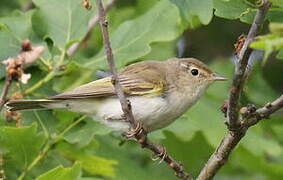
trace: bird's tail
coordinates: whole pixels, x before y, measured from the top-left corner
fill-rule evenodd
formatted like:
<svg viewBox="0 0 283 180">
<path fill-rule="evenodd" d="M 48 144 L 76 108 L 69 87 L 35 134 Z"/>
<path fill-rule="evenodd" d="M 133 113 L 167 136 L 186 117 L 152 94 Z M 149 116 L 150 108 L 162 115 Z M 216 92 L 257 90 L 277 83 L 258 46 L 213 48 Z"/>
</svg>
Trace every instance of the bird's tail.
<svg viewBox="0 0 283 180">
<path fill-rule="evenodd" d="M 59 107 L 61 101 L 59 100 L 40 99 L 39 99 L 35 100 L 12 100 L 8 101 L 5 105 L 8 110 L 11 111 L 25 110 L 38 109 L 42 109 L 55 108 L 60 108 L 60 105 Z"/>
</svg>

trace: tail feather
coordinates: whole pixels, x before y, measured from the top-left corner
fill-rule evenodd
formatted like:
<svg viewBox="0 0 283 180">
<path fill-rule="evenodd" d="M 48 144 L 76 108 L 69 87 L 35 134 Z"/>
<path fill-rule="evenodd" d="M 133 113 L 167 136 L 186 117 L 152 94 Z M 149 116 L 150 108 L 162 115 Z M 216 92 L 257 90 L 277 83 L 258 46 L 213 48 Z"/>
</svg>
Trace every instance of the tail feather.
<svg viewBox="0 0 283 180">
<path fill-rule="evenodd" d="M 37 99 L 39 100 L 14 100 L 8 101 L 5 105 L 9 112 L 10 111 L 26 110 L 35 109 L 46 109 L 50 108 L 47 106 L 53 103 L 57 102 L 57 100 L 41 99 Z"/>
</svg>

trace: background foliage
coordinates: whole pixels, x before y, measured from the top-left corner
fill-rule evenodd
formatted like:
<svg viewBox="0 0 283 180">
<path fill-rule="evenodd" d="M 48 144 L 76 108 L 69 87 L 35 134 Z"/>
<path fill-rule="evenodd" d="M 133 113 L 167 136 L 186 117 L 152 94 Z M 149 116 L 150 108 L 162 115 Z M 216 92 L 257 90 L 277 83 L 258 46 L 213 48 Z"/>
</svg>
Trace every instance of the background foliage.
<svg viewBox="0 0 283 180">
<path fill-rule="evenodd" d="M 0 118 L 0 170 L 4 170 L 0 176 L 10 179 L 30 179 L 87 180 L 110 179 L 124 180 L 129 179 L 175 179 L 174 175 L 168 167 L 161 163 L 151 161 L 148 153 L 138 147 L 136 143 L 128 142 L 121 145 L 122 137 L 89 118 L 70 112 L 49 110 L 22 112 L 22 122 L 7 122 L 3 112 Z M 116 62 L 119 67 L 138 61 L 151 59 L 164 60 L 174 56 L 185 57 L 192 56 L 200 58 L 221 75 L 231 78 L 233 73 L 233 46 L 238 36 L 247 32 L 256 10 L 258 1 L 251 0 L 118 0 L 108 14 L 112 46 Z M 95 27 L 90 38 L 74 56 L 68 57 L 65 52 L 72 44 L 82 39 L 87 30 L 88 20 L 96 14 L 95 3 L 91 1 L 93 8 L 90 12 L 83 8 L 80 0 L 33 0 L 35 7 L 25 12 L 21 10 L 30 2 L 26 0 L 1 0 L 0 5 L 0 61 L 18 55 L 23 40 L 30 39 L 34 45 L 42 45 L 46 47 L 45 53 L 37 63 L 27 68 L 26 72 L 31 73 L 32 77 L 27 85 L 22 85 L 22 89 L 26 90 L 25 98 L 38 98 L 56 94 L 98 78 L 96 70 L 107 70 L 100 31 Z M 225 133 L 224 117 L 218 109 L 227 97 L 230 82 L 214 84 L 197 104 L 177 121 L 165 129 L 152 133 L 150 137 L 168 148 L 168 152 L 178 160 L 183 162 L 186 169 L 196 176 Z M 271 118 L 252 128 L 234 152 L 228 164 L 221 170 L 215 179 L 281 179 L 283 175 L 283 113 L 277 113 Z M 279 96 L 283 88 L 282 70 L 283 66 L 283 0 L 272 0 L 273 4 L 268 15 L 266 23 L 262 30 L 262 35 L 250 47 L 265 51 L 264 61 L 256 63 L 244 91 L 242 106 L 251 103 L 263 105 Z M 6 69 L 1 65 L 0 74 L 0 88 L 2 89 Z M 19 89 L 14 86 L 12 94 Z M 261 51 L 253 57 L 260 56 Z"/>
</svg>

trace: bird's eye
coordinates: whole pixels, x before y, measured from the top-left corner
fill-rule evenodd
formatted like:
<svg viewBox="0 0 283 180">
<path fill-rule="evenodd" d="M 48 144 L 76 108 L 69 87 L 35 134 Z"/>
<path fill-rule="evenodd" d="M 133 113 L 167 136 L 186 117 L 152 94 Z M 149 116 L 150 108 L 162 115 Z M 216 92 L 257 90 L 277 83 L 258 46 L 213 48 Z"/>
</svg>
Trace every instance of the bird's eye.
<svg viewBox="0 0 283 180">
<path fill-rule="evenodd" d="M 192 68 L 191 73 L 193 76 L 197 76 L 199 73 L 200 72 L 196 69 L 193 69 Z"/>
</svg>

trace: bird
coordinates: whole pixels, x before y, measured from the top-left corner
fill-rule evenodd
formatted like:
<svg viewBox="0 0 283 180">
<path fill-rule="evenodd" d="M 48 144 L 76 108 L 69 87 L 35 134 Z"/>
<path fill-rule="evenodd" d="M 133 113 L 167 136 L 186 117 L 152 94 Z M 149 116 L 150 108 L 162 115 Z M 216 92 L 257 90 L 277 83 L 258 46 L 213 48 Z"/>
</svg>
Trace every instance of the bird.
<svg viewBox="0 0 283 180">
<path fill-rule="evenodd" d="M 135 120 L 138 121 L 146 132 L 151 132 L 166 127 L 177 119 L 195 104 L 210 85 L 216 81 L 224 81 L 228 79 L 209 69 L 206 65 L 196 58 L 171 58 L 164 61 L 151 60 L 138 62 L 127 66 L 118 72 L 118 78 L 120 83 L 127 98 L 130 102 Z M 5 105 L 8 111 L 12 111 L 38 109 L 65 109 L 69 111 L 85 114 L 92 117 L 96 120 L 117 131 L 127 132 L 131 126 L 130 122 L 126 121 L 118 98 L 115 92 L 115 89 L 112 83 L 112 77 L 109 76 L 80 86 L 72 90 L 53 96 L 42 99 L 28 99 L 10 100 Z"/>
</svg>

